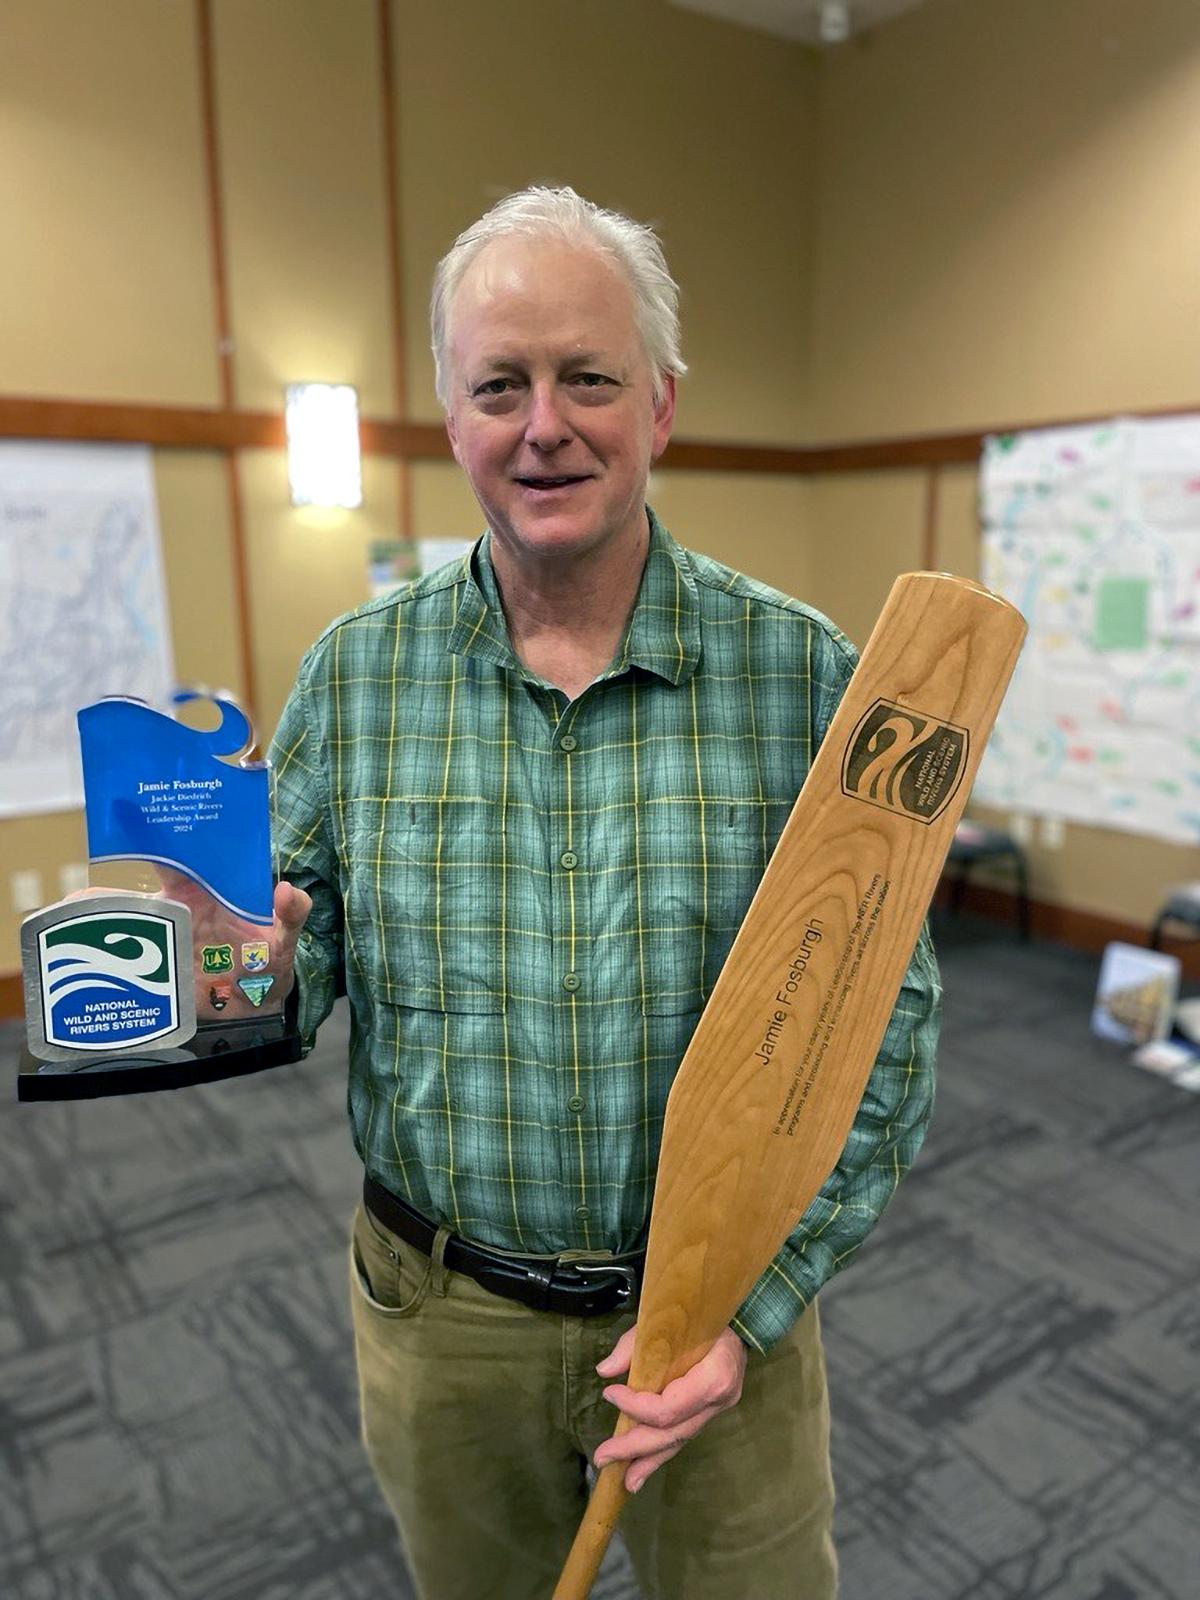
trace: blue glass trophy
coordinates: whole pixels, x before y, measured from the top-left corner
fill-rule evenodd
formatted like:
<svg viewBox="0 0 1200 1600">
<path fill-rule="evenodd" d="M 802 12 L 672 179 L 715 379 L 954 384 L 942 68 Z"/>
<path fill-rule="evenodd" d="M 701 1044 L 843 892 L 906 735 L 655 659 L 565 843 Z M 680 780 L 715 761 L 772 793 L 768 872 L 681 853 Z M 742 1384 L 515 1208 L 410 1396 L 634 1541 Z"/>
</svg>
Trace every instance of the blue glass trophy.
<svg viewBox="0 0 1200 1600">
<path fill-rule="evenodd" d="M 299 1043 L 284 1017 L 284 986 L 274 966 L 270 772 L 266 763 L 252 758 L 254 735 L 246 713 L 229 697 L 191 689 L 177 693 L 173 716 L 128 697 L 107 697 L 78 712 L 91 889 L 26 917 L 21 933 L 27 1035 L 18 1082 L 20 1099 L 80 1097 L 207 1081 L 299 1058 Z M 216 726 L 203 729 L 182 719 L 198 709 L 217 713 Z M 137 888 L 121 885 L 132 866 Z"/>
</svg>

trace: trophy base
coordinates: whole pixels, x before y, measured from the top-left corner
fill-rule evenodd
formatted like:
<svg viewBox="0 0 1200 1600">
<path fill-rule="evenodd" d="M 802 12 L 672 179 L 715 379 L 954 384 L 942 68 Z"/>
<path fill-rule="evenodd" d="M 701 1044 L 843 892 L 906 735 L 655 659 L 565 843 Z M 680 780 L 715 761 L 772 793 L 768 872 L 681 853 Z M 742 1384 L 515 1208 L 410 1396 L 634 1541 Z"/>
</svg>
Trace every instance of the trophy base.
<svg viewBox="0 0 1200 1600">
<path fill-rule="evenodd" d="M 86 1054 L 68 1060 L 40 1061 L 23 1044 L 19 1054 L 18 1101 L 36 1101 L 82 1099 L 181 1088 L 254 1073 L 301 1059 L 301 1038 L 285 1012 L 226 1023 L 202 1023 L 189 1041 L 166 1048 Z"/>
</svg>

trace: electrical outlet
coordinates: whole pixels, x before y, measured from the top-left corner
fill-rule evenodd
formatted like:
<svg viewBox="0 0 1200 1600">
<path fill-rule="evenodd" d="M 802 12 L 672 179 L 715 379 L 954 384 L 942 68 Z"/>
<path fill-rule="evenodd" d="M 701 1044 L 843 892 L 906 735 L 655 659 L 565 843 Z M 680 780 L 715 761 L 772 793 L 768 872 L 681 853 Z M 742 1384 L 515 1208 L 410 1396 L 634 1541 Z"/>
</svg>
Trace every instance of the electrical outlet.
<svg viewBox="0 0 1200 1600">
<path fill-rule="evenodd" d="M 71 862 L 62 866 L 59 871 L 59 891 L 62 898 L 74 893 L 85 890 L 89 887 L 89 874 L 87 864 L 78 862 Z"/>
<path fill-rule="evenodd" d="M 1009 816 L 1009 832 L 1017 844 L 1026 847 L 1032 842 L 1032 818 L 1026 813 L 1014 813 Z"/>
<path fill-rule="evenodd" d="M 1049 815 L 1042 818 L 1040 830 L 1040 843 L 1045 849 L 1057 850 L 1062 848 L 1064 843 L 1064 825 L 1061 817 Z"/>
<path fill-rule="evenodd" d="M 24 870 L 12 873 L 10 881 L 11 898 L 13 909 L 18 912 L 27 912 L 40 908 L 43 903 L 43 895 L 41 874 L 35 870 Z"/>
</svg>

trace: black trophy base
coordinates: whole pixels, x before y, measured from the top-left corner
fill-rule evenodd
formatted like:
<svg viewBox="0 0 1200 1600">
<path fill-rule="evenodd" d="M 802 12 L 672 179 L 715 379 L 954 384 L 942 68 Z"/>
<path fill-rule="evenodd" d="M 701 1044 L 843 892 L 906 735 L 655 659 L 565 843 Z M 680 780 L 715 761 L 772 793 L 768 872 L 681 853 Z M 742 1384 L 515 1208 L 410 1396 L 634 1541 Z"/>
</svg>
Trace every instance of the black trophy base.
<svg viewBox="0 0 1200 1600">
<path fill-rule="evenodd" d="M 298 1061 L 302 1057 L 300 1037 L 286 1012 L 225 1023 L 201 1023 L 192 1039 L 166 1049 L 124 1052 L 57 1061 L 40 1061 L 23 1045 L 20 1051 L 18 1077 L 18 1101 L 34 1101 L 83 1099 L 181 1088 L 249 1074 Z"/>
</svg>

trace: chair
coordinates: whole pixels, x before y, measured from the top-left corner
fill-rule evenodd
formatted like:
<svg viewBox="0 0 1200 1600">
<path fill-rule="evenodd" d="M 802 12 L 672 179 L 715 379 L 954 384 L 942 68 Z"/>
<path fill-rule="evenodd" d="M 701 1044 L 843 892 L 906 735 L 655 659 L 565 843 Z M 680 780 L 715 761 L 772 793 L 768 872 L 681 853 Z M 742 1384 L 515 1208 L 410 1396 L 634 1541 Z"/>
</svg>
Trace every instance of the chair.
<svg viewBox="0 0 1200 1600">
<path fill-rule="evenodd" d="M 1179 933 L 1172 930 L 1172 937 L 1187 939 L 1200 939 L 1200 882 L 1174 886 L 1168 893 L 1168 897 L 1151 928 L 1150 949 L 1160 950 L 1164 928 L 1168 923 L 1181 924 L 1186 931 Z"/>
<path fill-rule="evenodd" d="M 958 825 L 948 854 L 948 865 L 952 864 L 959 869 L 951 883 L 950 908 L 955 914 L 960 910 L 969 872 L 978 862 L 1011 860 L 1015 876 L 1017 921 L 1021 942 L 1028 942 L 1030 937 L 1030 909 L 1028 891 L 1028 873 L 1025 852 L 1012 835 L 1003 830 L 987 827 L 972 820 L 963 819 Z"/>
</svg>

